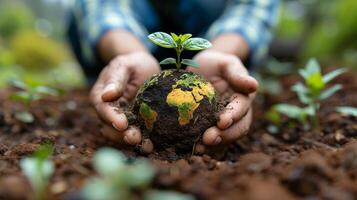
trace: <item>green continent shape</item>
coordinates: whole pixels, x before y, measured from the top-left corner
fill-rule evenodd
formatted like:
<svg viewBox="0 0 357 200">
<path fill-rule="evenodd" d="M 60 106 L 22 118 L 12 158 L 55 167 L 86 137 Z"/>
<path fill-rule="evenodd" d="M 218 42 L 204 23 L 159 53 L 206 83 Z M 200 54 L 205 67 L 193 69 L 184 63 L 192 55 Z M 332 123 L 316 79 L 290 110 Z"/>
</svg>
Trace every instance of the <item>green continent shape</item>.
<svg viewBox="0 0 357 200">
<path fill-rule="evenodd" d="M 154 124 L 157 118 L 157 112 L 152 109 L 149 105 L 144 102 L 143 101 L 140 105 L 139 112 L 140 116 L 144 119 L 145 125 L 148 130 L 152 130 Z"/>
</svg>

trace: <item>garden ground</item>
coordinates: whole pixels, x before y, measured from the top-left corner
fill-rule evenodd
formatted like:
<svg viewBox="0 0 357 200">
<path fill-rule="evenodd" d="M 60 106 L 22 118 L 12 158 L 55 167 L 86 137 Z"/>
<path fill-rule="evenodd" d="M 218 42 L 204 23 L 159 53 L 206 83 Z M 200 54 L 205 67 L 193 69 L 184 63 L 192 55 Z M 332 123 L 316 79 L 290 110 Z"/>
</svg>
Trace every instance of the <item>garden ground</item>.
<svg viewBox="0 0 357 200">
<path fill-rule="evenodd" d="M 341 115 L 335 111 L 335 106 L 357 106 L 357 76 L 352 73 L 347 73 L 337 78 L 334 82 L 343 84 L 344 89 L 322 103 L 322 108 L 320 113 L 321 125 L 321 132 L 317 134 L 309 131 L 305 131 L 299 126 L 292 126 L 291 120 L 283 119 L 283 124 L 278 134 L 269 134 L 267 128 L 271 123 L 265 119 L 264 115 L 271 105 L 282 102 L 287 103 L 299 103 L 295 95 L 287 89 L 278 96 L 260 95 L 255 104 L 255 119 L 249 135 L 228 147 L 227 151 L 218 151 L 225 153 L 210 155 L 199 155 L 180 157 L 172 153 L 160 154 L 156 152 L 148 157 L 156 168 L 158 173 L 155 179 L 153 187 L 157 188 L 175 190 L 193 194 L 199 199 L 295 199 L 313 197 L 310 199 L 357 199 L 357 118 Z M 103 138 L 100 133 L 100 122 L 88 100 L 88 90 L 73 91 L 60 97 L 55 97 L 33 103 L 31 109 L 36 119 L 34 124 L 24 124 L 14 119 L 14 112 L 23 109 L 21 104 L 6 100 L 10 91 L 2 90 L 0 96 L 0 199 L 25 199 L 31 190 L 29 184 L 19 168 L 20 159 L 31 154 L 42 144 L 50 142 L 55 144 L 55 151 L 52 159 L 55 164 L 56 171 L 51 180 L 50 190 L 53 195 L 53 199 L 79 199 L 78 192 L 89 177 L 95 174 L 91 165 L 91 159 L 96 149 L 105 146 L 116 146 Z M 284 88 L 288 88 L 298 79 L 295 75 L 281 78 Z M 124 150 L 128 156 L 139 156 L 135 150 Z"/>
</svg>

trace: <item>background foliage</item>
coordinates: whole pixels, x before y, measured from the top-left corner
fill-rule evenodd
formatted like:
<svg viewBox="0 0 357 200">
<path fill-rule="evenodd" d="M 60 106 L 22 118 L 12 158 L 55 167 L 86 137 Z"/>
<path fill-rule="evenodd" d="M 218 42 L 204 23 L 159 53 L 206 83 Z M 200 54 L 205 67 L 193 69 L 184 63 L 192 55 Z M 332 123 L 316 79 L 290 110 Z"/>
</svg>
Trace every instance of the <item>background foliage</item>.
<svg viewBox="0 0 357 200">
<path fill-rule="evenodd" d="M 38 0 L 34 1 L 18 0 L 0 0 L 0 87 L 6 85 L 9 79 L 15 78 L 22 79 L 38 79 L 45 84 L 70 88 L 84 85 L 84 79 L 80 68 L 74 59 L 65 36 L 66 26 L 66 16 L 74 1 L 70 0 Z M 296 66 L 302 66 L 311 57 L 316 57 L 324 66 L 329 65 L 357 68 L 357 13 L 357 0 L 331 0 L 327 1 L 315 0 L 282 0 L 281 15 L 275 38 L 272 44 L 270 54 L 274 59 L 262 64 L 264 68 L 273 62 L 280 61 L 296 62 Z M 276 75 L 270 76 L 263 73 L 260 78 L 264 79 L 268 77 L 270 82 L 274 82 Z M 283 64 L 276 64 L 277 68 L 287 66 Z"/>
</svg>

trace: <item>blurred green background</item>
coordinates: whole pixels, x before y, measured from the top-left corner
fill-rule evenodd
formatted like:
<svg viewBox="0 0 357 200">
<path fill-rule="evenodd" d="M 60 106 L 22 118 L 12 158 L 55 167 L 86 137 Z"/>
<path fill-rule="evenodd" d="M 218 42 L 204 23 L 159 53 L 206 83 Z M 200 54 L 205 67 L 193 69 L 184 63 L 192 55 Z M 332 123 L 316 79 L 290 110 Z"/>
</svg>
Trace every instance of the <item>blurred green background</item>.
<svg viewBox="0 0 357 200">
<path fill-rule="evenodd" d="M 66 17 L 67 13 L 74 1 L 68 0 L 0 0 L 0 87 L 6 86 L 10 79 L 19 79 L 28 82 L 36 82 L 36 83 L 64 89 L 76 87 L 80 87 L 84 85 L 84 78 L 81 69 L 73 57 L 66 38 Z"/>
<path fill-rule="evenodd" d="M 75 0 L 0 0 L 0 87 L 5 86 L 10 79 L 36 80 L 43 84 L 61 88 L 70 88 L 83 86 L 85 82 L 81 69 L 76 62 L 68 45 L 65 34 L 66 30 L 66 14 Z M 278 62 L 292 62 L 297 66 L 302 66 L 311 57 L 317 57 L 324 65 L 342 66 L 357 69 L 357 11 L 357 0 L 284 0 L 281 9 L 281 15 L 275 38 L 271 46 L 270 53 L 271 57 L 266 61 L 271 69 L 275 66 L 286 67 Z"/>
</svg>

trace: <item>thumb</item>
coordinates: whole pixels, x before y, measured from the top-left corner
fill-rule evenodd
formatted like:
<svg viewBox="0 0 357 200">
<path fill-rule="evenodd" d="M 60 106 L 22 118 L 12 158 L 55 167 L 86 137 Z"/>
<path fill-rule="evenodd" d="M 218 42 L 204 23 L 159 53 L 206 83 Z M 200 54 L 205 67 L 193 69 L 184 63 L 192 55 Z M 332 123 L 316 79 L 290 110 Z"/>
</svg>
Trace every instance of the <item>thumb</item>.
<svg viewBox="0 0 357 200">
<path fill-rule="evenodd" d="M 122 96 L 125 89 L 126 89 L 127 83 L 129 79 L 129 75 L 128 71 L 125 66 L 121 66 L 117 67 L 109 67 L 108 72 L 108 77 L 103 86 L 102 101 L 107 102 L 113 101 L 117 99 Z"/>
<path fill-rule="evenodd" d="M 229 84 L 233 89 L 234 91 L 239 93 L 248 94 L 256 91 L 258 87 L 258 83 L 257 80 L 249 75 L 246 70 L 242 65 L 241 63 L 236 63 L 229 65 L 224 69 L 226 69 L 224 75 Z"/>
</svg>

